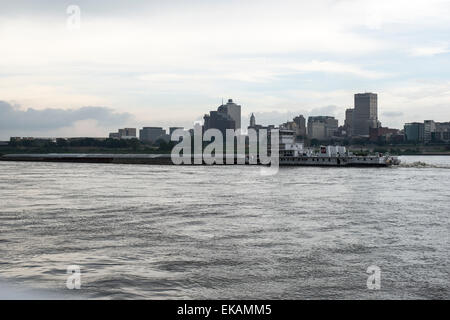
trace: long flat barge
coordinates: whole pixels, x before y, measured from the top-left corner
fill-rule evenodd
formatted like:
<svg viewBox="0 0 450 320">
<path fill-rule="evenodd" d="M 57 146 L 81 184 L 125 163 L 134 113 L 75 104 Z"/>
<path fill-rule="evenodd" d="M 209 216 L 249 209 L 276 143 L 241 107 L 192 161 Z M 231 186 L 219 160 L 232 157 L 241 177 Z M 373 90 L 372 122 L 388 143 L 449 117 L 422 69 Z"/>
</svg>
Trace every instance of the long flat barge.
<svg viewBox="0 0 450 320">
<path fill-rule="evenodd" d="M 170 154 L 7 154 L 0 157 L 0 161 L 10 161 L 33 162 L 58 162 L 81 163 L 95 163 L 130 164 L 168 165 L 173 165 Z"/>
<path fill-rule="evenodd" d="M 99 163 L 122 164 L 168 165 L 174 165 L 170 154 L 8 154 L 0 157 L 0 161 L 41 162 L 57 162 L 80 163 Z M 395 157 L 374 155 L 362 156 L 352 156 L 346 155 L 342 156 L 330 155 L 297 155 L 293 156 L 284 154 L 279 157 L 279 166 L 310 166 L 333 167 L 386 167 L 400 163 Z M 238 161 L 236 156 L 231 164 L 245 164 L 249 166 L 250 162 L 247 157 L 244 163 Z M 223 164 L 230 164 L 224 157 Z M 206 165 L 204 160 L 200 164 L 196 163 L 198 165 Z M 255 165 L 261 164 L 258 158 Z M 190 163 L 195 164 L 193 156 Z"/>
</svg>

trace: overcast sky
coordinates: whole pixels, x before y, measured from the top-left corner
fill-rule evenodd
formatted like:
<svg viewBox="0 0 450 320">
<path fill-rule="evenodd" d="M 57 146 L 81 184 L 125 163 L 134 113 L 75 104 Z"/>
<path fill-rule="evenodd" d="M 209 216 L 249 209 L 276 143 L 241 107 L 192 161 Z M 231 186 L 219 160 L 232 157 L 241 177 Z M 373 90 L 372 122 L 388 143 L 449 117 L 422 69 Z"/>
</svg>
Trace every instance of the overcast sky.
<svg viewBox="0 0 450 320">
<path fill-rule="evenodd" d="M 281 123 L 299 113 L 306 115 L 335 115 L 342 123 L 345 109 L 353 106 L 353 93 L 371 91 L 379 94 L 379 118 L 385 126 L 402 127 L 404 122 L 425 120 L 450 121 L 450 0 L 404 0 L 252 1 L 49 1 L 0 0 L 0 140 L 14 135 L 65 136 L 105 136 L 110 130 L 125 126 L 190 126 L 205 113 L 217 107 L 223 99 L 232 98 L 242 106 L 243 124 L 247 124 L 249 113 L 255 112 L 257 123 Z M 68 5 L 78 5 L 81 10 L 80 29 L 67 28 Z"/>
</svg>

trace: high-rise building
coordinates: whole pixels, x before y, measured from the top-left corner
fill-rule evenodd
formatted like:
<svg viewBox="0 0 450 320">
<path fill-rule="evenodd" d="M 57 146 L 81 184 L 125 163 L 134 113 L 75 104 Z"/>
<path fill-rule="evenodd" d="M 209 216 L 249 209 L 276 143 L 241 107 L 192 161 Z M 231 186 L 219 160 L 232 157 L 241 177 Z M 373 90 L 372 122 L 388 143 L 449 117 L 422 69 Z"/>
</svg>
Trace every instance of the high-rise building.
<svg viewBox="0 0 450 320">
<path fill-rule="evenodd" d="M 353 135 L 353 119 L 354 109 L 352 108 L 348 108 L 350 109 L 346 109 L 345 116 L 344 128 L 346 132 L 346 135 L 350 137 Z"/>
<path fill-rule="evenodd" d="M 230 98 L 227 103 L 218 107 L 217 111 L 212 111 L 204 116 L 204 123 L 203 128 L 205 131 L 212 128 L 220 130 L 225 138 L 226 134 L 226 129 L 232 129 L 234 130 L 241 129 L 241 106 L 236 104 Z"/>
<path fill-rule="evenodd" d="M 250 122 L 249 127 L 254 128 L 256 126 L 256 122 L 254 114 L 252 113 L 250 117 Z"/>
<path fill-rule="evenodd" d="M 205 115 L 204 118 L 204 123 L 203 128 L 205 131 L 209 129 L 217 129 L 221 131 L 224 138 L 226 137 L 226 129 L 231 129 L 235 130 L 236 127 L 235 122 L 224 110 L 219 107 L 219 111 L 211 111 L 209 115 Z"/>
<path fill-rule="evenodd" d="M 304 138 L 306 137 L 306 120 L 303 115 L 300 115 L 296 117 L 292 120 L 296 123 L 297 126 L 296 131 L 296 135 L 301 137 Z"/>
<path fill-rule="evenodd" d="M 235 128 L 234 126 L 234 130 L 241 129 L 241 106 L 234 103 L 232 99 L 229 99 L 227 103 L 220 106 L 219 106 L 218 110 L 219 112 L 228 114 L 235 123 Z"/>
<path fill-rule="evenodd" d="M 405 137 L 407 141 L 416 142 L 423 142 L 424 140 L 424 123 L 415 122 L 413 123 L 407 123 L 404 125 L 404 129 Z"/>
<path fill-rule="evenodd" d="M 354 109 L 352 119 L 353 135 L 360 136 L 369 136 L 369 132 L 370 128 L 375 128 L 379 125 L 378 121 L 377 98 L 377 94 L 373 93 L 360 93 L 354 95 Z"/>
<path fill-rule="evenodd" d="M 324 122 L 320 121 L 314 121 L 312 122 L 308 122 L 308 136 L 310 139 L 325 140 L 326 138 L 326 126 Z"/>
<path fill-rule="evenodd" d="M 308 137 L 311 139 L 324 140 L 330 138 L 335 134 L 338 129 L 338 120 L 333 117 L 329 116 L 309 116 L 308 119 Z"/>
<path fill-rule="evenodd" d="M 338 130 L 339 125 L 338 120 L 333 117 L 328 117 L 325 122 L 326 124 L 326 137 L 329 138 L 333 137 L 336 133 Z"/>
</svg>

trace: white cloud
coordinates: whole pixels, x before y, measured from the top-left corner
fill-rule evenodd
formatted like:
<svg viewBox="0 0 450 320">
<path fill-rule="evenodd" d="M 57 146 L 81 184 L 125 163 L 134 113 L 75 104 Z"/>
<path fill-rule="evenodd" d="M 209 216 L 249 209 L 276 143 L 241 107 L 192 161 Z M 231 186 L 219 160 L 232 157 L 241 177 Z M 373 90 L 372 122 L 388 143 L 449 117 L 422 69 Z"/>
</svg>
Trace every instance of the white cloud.
<svg viewBox="0 0 450 320">
<path fill-rule="evenodd" d="M 379 79 L 392 76 L 392 74 L 364 69 L 357 65 L 328 61 L 324 61 L 314 60 L 305 62 L 291 61 L 281 61 L 265 59 L 265 60 L 254 59 L 252 60 L 244 60 L 221 64 L 218 62 L 207 70 L 202 70 L 203 73 L 194 73 L 190 72 L 180 73 L 151 73 L 138 76 L 138 79 L 155 85 L 163 85 L 164 89 L 178 87 L 190 88 L 189 84 L 196 83 L 209 83 L 213 81 L 228 80 L 253 83 L 265 83 L 278 80 L 282 77 L 302 73 L 328 73 L 345 74 L 362 78 L 375 79 Z"/>
<path fill-rule="evenodd" d="M 410 53 L 414 56 L 418 56 L 420 57 L 427 56 L 432 56 L 440 54 L 449 53 L 450 49 L 448 45 L 440 45 L 440 46 L 420 47 L 413 48 Z"/>
<path fill-rule="evenodd" d="M 201 1 L 139 4 L 139 9 L 129 4 L 114 4 L 114 10 L 110 10 L 108 3 L 100 1 L 90 3 L 81 1 L 82 26 L 79 31 L 71 32 L 66 29 L 66 13 L 64 7 L 59 14 L 52 3 L 47 15 L 44 3 L 27 12 L 22 5 L 20 15 L 12 15 L 15 6 L 10 4 L 0 20 L 0 99 L 11 101 L 39 109 L 51 107 L 74 108 L 83 105 L 108 105 L 118 110 L 134 112 L 142 123 L 172 125 L 189 123 L 215 106 L 215 102 L 223 96 L 239 100 L 246 110 L 271 111 L 306 110 L 329 105 L 338 105 L 337 114 L 353 104 L 353 93 L 366 88 L 380 93 L 384 103 L 391 109 L 402 108 L 401 104 L 411 104 L 410 98 L 395 97 L 396 88 L 401 88 L 408 79 L 395 83 L 405 71 L 399 65 L 412 54 L 419 58 L 449 52 L 448 43 L 439 38 L 447 35 L 450 27 L 450 0 L 421 1 L 417 0 L 343 1 L 262 1 Z M 408 65 L 409 77 L 432 82 L 442 93 L 443 89 L 427 75 L 418 74 Z M 413 103 L 425 103 L 435 106 L 442 105 L 438 99 L 424 99 L 419 96 Z M 427 93 L 422 89 L 407 94 L 411 97 Z M 321 79 L 335 79 L 333 86 Z M 444 109 L 440 116 L 448 115 Z"/>
<path fill-rule="evenodd" d="M 388 77 L 393 75 L 386 72 L 371 71 L 362 68 L 356 65 L 341 63 L 330 61 L 320 61 L 314 60 L 308 63 L 298 64 L 291 65 L 291 69 L 303 72 L 318 72 L 331 73 L 348 74 L 364 78 L 375 79 L 379 79 Z"/>
<path fill-rule="evenodd" d="M 402 113 L 402 116 L 394 119 L 387 119 L 386 124 L 396 127 L 403 127 L 404 122 L 421 121 L 428 119 L 433 119 L 440 122 L 450 121 L 450 81 L 408 81 L 385 87 L 379 97 L 379 112 L 382 116 L 384 112 L 391 113 Z"/>
</svg>

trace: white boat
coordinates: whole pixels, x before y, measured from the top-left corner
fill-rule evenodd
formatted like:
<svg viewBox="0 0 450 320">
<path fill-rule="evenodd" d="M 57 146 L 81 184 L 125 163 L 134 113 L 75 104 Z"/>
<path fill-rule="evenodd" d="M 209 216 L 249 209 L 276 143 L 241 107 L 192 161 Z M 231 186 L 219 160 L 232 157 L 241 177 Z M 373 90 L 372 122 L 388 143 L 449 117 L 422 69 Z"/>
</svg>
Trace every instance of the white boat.
<svg viewBox="0 0 450 320">
<path fill-rule="evenodd" d="M 289 130 L 279 130 L 280 139 L 279 152 L 280 153 L 279 164 L 286 166 L 334 166 L 343 167 L 348 166 L 386 167 L 400 164 L 400 160 L 396 157 L 388 155 L 378 154 L 356 155 L 348 151 L 345 146 L 321 146 L 318 150 L 314 148 L 305 148 L 303 143 L 295 143 L 294 132 Z"/>
</svg>

